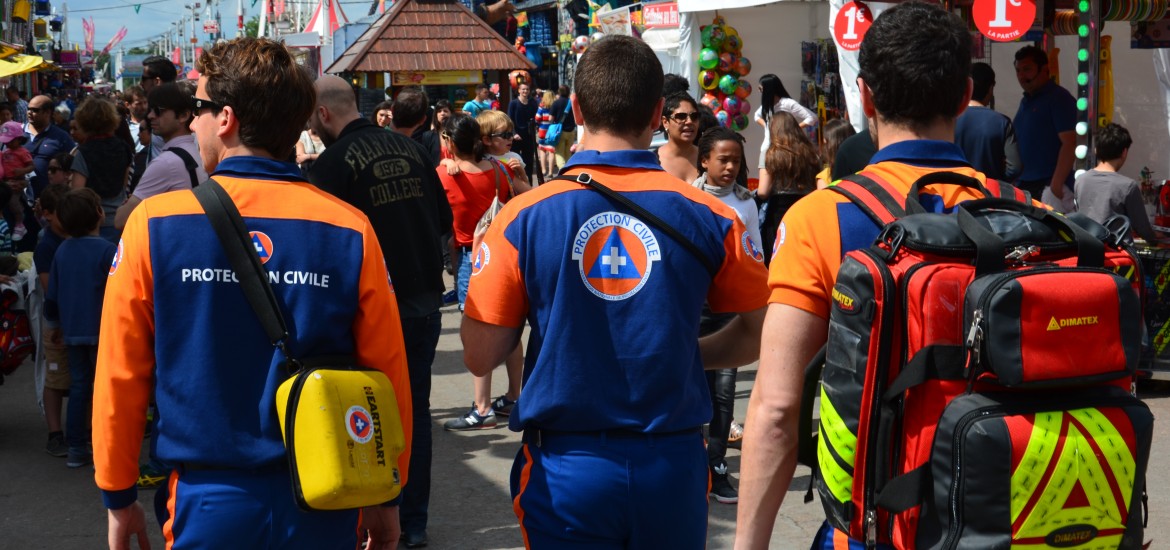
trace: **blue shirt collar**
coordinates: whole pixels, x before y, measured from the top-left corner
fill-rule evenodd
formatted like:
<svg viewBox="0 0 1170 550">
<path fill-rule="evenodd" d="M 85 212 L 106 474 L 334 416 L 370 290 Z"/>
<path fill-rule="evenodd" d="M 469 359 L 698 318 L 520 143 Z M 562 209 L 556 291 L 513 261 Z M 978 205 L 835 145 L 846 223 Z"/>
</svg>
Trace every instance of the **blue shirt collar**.
<svg viewBox="0 0 1170 550">
<path fill-rule="evenodd" d="M 880 149 L 872 158 L 870 164 L 889 161 L 894 161 L 916 166 L 933 167 L 945 167 L 970 166 L 961 148 L 953 143 L 939 140 L 910 140 L 896 143 Z"/>
<path fill-rule="evenodd" d="M 645 150 L 627 150 L 603 152 L 592 150 L 584 150 L 576 152 L 566 163 L 562 170 L 578 166 L 595 165 L 623 168 L 632 168 L 652 170 L 663 170 L 655 153 Z"/>
<path fill-rule="evenodd" d="M 220 161 L 212 175 L 221 175 L 252 179 L 260 179 L 307 182 L 301 174 L 300 168 L 293 163 L 253 156 L 233 156 Z"/>
<path fill-rule="evenodd" d="M 1033 100 L 1048 93 L 1055 88 L 1060 86 L 1056 82 L 1051 79 L 1033 93 L 1024 93 L 1022 97 L 1026 100 Z"/>
</svg>

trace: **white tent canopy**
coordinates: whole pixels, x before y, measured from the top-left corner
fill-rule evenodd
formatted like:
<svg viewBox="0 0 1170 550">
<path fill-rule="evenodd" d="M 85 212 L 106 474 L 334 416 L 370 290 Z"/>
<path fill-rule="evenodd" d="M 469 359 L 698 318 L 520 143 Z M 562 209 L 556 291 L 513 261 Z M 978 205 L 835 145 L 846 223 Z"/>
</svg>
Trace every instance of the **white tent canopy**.
<svg viewBox="0 0 1170 550">
<path fill-rule="evenodd" d="M 678 0 L 678 6 L 681 13 L 730 9 L 757 6 L 773 3 L 781 0 Z"/>
</svg>

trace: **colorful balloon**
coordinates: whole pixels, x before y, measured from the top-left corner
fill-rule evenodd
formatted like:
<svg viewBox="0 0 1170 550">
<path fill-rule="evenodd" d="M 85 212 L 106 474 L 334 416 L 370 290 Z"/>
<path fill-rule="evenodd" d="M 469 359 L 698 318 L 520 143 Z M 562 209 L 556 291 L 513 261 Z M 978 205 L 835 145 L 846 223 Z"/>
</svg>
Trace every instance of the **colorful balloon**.
<svg viewBox="0 0 1170 550">
<path fill-rule="evenodd" d="M 721 60 L 719 54 L 712 49 L 708 48 L 704 48 L 700 50 L 698 58 L 698 65 L 704 69 L 713 69 L 720 64 Z"/>
<path fill-rule="evenodd" d="M 719 79 L 718 86 L 720 90 L 725 94 L 734 95 L 738 87 L 738 80 L 734 75 L 726 74 Z"/>
<path fill-rule="evenodd" d="M 733 72 L 738 60 L 738 57 L 731 53 L 727 53 L 725 52 L 718 56 L 718 70 L 722 73 L 729 73 Z"/>
<path fill-rule="evenodd" d="M 737 35 L 728 35 L 725 39 L 722 46 L 722 51 L 737 54 L 742 50 L 743 44 L 741 37 Z"/>
<path fill-rule="evenodd" d="M 738 132 L 742 131 L 748 127 L 749 123 L 749 119 L 745 114 L 741 113 L 742 114 L 737 115 L 731 119 L 730 127 L 735 131 Z"/>
<path fill-rule="evenodd" d="M 716 117 L 720 125 L 724 127 L 730 127 L 730 122 L 732 117 L 725 111 L 720 111 L 716 112 Z"/>
<path fill-rule="evenodd" d="M 740 113 L 742 108 L 740 100 L 734 96 L 727 96 L 722 103 L 723 108 L 731 115 L 736 115 Z"/>
<path fill-rule="evenodd" d="M 740 113 L 746 115 L 751 114 L 751 104 L 749 100 L 743 97 L 740 101 Z"/>
<path fill-rule="evenodd" d="M 699 79 L 700 87 L 705 90 L 713 90 L 717 88 L 720 80 L 719 74 L 713 70 L 702 70 L 699 75 Z"/>
<path fill-rule="evenodd" d="M 735 70 L 737 71 L 740 76 L 747 76 L 751 72 L 752 66 L 751 62 L 748 58 L 744 57 L 739 57 L 735 66 Z"/>
<path fill-rule="evenodd" d="M 703 46 L 717 50 L 721 48 L 726 36 L 722 26 L 716 25 L 709 25 L 701 30 L 701 41 Z"/>
<path fill-rule="evenodd" d="M 705 93 L 700 100 L 700 104 L 709 108 L 714 108 L 713 106 L 719 104 L 719 100 L 715 95 L 710 93 Z"/>
<path fill-rule="evenodd" d="M 590 43 L 589 37 L 582 35 L 583 36 L 578 36 L 572 41 L 571 49 L 574 53 L 579 54 L 583 54 L 587 50 Z"/>
<path fill-rule="evenodd" d="M 741 99 L 746 100 L 750 96 L 752 91 L 752 87 L 750 83 L 745 80 L 741 79 L 738 82 L 737 88 L 734 94 Z"/>
<path fill-rule="evenodd" d="M 605 37 L 605 34 L 601 32 L 594 32 L 590 37 L 590 41 L 592 42 L 596 42 L 601 39 Z"/>
</svg>

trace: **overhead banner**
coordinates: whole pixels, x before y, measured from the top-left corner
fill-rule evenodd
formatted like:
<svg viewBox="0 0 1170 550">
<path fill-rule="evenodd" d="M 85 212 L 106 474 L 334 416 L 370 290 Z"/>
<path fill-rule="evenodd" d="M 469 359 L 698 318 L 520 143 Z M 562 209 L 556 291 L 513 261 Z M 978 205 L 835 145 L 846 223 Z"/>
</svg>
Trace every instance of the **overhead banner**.
<svg viewBox="0 0 1170 550">
<path fill-rule="evenodd" d="M 631 21 L 631 12 L 629 6 L 621 8 L 597 13 L 597 18 L 599 26 L 599 31 L 607 35 L 616 35 L 633 36 L 633 27 Z"/>
<path fill-rule="evenodd" d="M 662 28 L 678 28 L 680 24 L 680 14 L 679 7 L 677 2 L 666 2 L 655 4 L 643 4 L 642 11 L 645 29 Z"/>
</svg>

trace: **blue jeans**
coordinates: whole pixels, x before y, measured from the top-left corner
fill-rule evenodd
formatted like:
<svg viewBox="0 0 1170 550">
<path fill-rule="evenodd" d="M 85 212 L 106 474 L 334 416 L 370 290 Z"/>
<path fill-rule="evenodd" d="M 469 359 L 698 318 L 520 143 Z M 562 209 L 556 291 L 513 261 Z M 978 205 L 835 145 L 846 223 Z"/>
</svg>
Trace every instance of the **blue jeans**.
<svg viewBox="0 0 1170 550">
<path fill-rule="evenodd" d="M 436 311 L 424 317 L 401 319 L 403 336 L 407 358 L 412 401 L 413 431 L 407 484 L 403 489 L 399 512 L 403 533 L 422 533 L 427 525 L 431 478 L 432 454 L 432 420 L 430 410 L 430 402 L 432 366 L 441 330 L 441 313 Z"/>
<path fill-rule="evenodd" d="M 456 280 L 456 285 L 459 307 L 462 312 L 467 297 L 469 282 L 472 270 L 471 261 L 473 254 L 469 247 L 464 247 L 460 246 L 458 249 L 458 264 Z"/>
<path fill-rule="evenodd" d="M 66 420 L 66 441 L 71 451 L 86 453 L 90 452 L 91 424 L 97 345 L 66 345 L 71 379 Z"/>
</svg>

